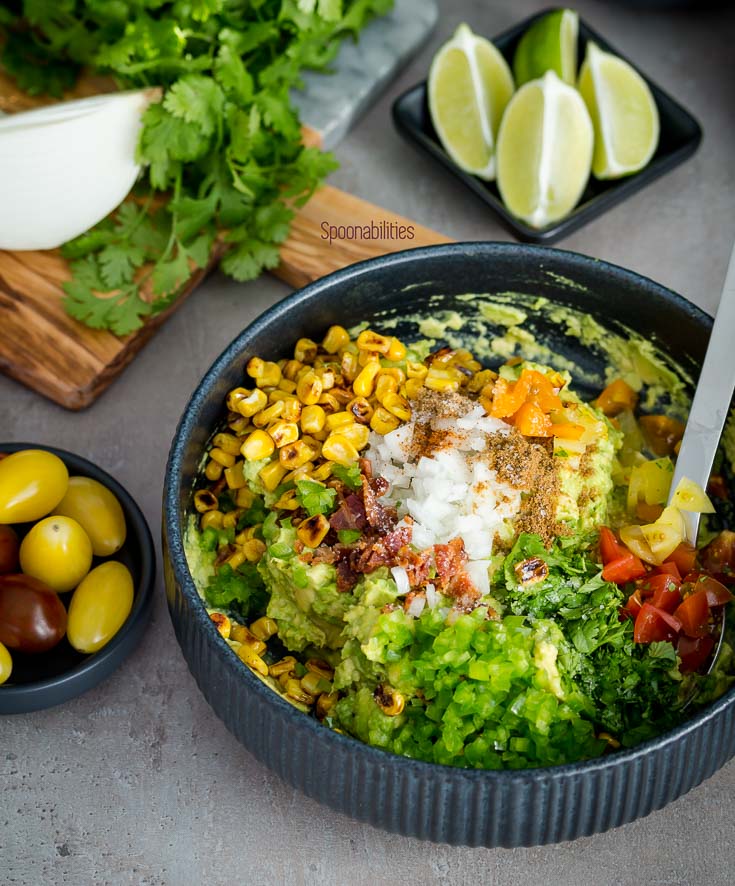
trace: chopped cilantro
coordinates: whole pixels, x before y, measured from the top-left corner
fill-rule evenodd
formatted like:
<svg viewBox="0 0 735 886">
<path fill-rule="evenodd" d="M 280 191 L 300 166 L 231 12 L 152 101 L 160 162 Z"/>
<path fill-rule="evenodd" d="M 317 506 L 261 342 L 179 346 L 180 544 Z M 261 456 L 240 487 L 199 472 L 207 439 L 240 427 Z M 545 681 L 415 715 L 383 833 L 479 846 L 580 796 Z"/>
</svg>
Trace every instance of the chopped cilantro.
<svg viewBox="0 0 735 886">
<path fill-rule="evenodd" d="M 361 473 L 358 465 L 354 464 L 347 466 L 340 465 L 335 463 L 332 469 L 333 476 L 342 482 L 351 489 L 356 491 L 362 488 L 362 482 Z"/>
<path fill-rule="evenodd" d="M 264 609 L 267 602 L 267 595 L 264 584 L 255 564 L 244 563 L 234 571 L 229 564 L 222 565 L 215 575 L 211 576 L 203 593 L 208 606 L 235 610 L 244 621 Z"/>
<path fill-rule="evenodd" d="M 307 480 L 300 480 L 296 482 L 297 490 L 297 500 L 301 506 L 305 509 L 310 517 L 319 514 L 326 514 L 331 512 L 334 508 L 334 504 L 336 497 L 336 490 L 326 487 L 318 482 Z"/>
</svg>

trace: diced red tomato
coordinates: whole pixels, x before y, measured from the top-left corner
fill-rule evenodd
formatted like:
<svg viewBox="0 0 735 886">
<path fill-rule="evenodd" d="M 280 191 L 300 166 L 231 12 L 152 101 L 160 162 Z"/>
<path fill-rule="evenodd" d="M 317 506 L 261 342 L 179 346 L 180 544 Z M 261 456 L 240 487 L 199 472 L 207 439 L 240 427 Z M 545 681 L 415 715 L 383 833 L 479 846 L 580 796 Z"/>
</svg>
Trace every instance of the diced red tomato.
<svg viewBox="0 0 735 886">
<path fill-rule="evenodd" d="M 711 655 L 714 647 L 714 639 L 710 636 L 695 638 L 685 636 L 681 636 L 678 641 L 677 646 L 677 652 L 681 660 L 680 671 L 684 673 L 697 671 L 707 662 Z"/>
<path fill-rule="evenodd" d="M 620 612 L 622 619 L 630 618 L 635 619 L 640 611 L 643 604 L 641 597 L 641 593 L 639 587 L 630 596 L 627 602 Z"/>
<path fill-rule="evenodd" d="M 685 580 L 693 586 L 696 591 L 702 590 L 706 592 L 708 605 L 713 608 L 725 605 L 735 598 L 725 585 L 714 577 L 701 573 L 693 573 L 687 575 Z"/>
<path fill-rule="evenodd" d="M 667 561 L 654 569 L 655 574 L 668 574 L 674 577 L 678 582 L 682 582 L 682 576 L 675 562 L 671 561 Z"/>
<path fill-rule="evenodd" d="M 701 561 L 704 569 L 709 573 L 735 573 L 735 531 L 724 530 L 701 551 Z"/>
<path fill-rule="evenodd" d="M 623 549 L 624 551 L 623 555 L 611 561 L 604 566 L 602 573 L 603 580 L 619 584 L 623 584 L 643 577 L 646 573 L 646 569 L 639 558 L 627 550 Z"/>
<path fill-rule="evenodd" d="M 680 632 L 682 625 L 678 618 L 648 603 L 643 604 L 636 618 L 634 629 L 634 642 L 639 643 L 648 643 L 660 641 L 674 640 Z"/>
<path fill-rule="evenodd" d="M 672 576 L 662 575 L 650 577 L 647 583 L 653 588 L 652 605 L 672 614 L 682 602 L 682 597 L 680 591 L 680 583 L 675 580 Z"/>
<path fill-rule="evenodd" d="M 706 636 L 708 631 L 709 607 L 706 590 L 698 590 L 686 597 L 673 614 L 681 623 L 684 633 L 688 636 L 693 638 Z"/>
<path fill-rule="evenodd" d="M 608 527 L 601 527 L 599 540 L 600 548 L 600 552 L 603 564 L 605 565 L 621 557 L 624 553 L 625 549 L 617 539 L 614 533 Z"/>
<path fill-rule="evenodd" d="M 667 561 L 675 563 L 681 575 L 685 575 L 693 570 L 695 566 L 696 556 L 696 548 L 688 542 L 681 542 L 669 557 Z"/>
</svg>

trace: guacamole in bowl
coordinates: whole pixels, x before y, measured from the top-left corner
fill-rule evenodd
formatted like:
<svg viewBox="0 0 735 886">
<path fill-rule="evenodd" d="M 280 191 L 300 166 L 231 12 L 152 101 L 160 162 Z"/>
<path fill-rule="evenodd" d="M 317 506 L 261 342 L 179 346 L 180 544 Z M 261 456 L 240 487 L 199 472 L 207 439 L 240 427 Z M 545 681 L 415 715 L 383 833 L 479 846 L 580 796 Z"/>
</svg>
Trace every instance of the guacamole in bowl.
<svg viewBox="0 0 735 886">
<path fill-rule="evenodd" d="M 219 716 L 248 748 L 291 783 L 336 809 L 400 833 L 475 845 L 529 845 L 571 838 L 626 822 L 677 797 L 721 766 L 735 750 L 729 727 L 733 697 L 726 673 L 707 677 L 707 636 L 712 626 L 676 610 L 702 590 L 711 614 L 727 597 L 696 584 L 689 551 L 677 552 L 675 514 L 661 519 L 662 482 L 675 442 L 706 342 L 705 316 L 671 292 L 630 272 L 567 252 L 501 244 L 457 244 L 395 255 L 355 266 L 309 286 L 273 308 L 240 335 L 208 372 L 184 413 L 168 463 L 164 525 L 170 610 L 179 642 L 203 692 Z M 354 346 L 365 331 L 391 340 L 372 381 L 349 394 L 330 379 L 318 390 L 305 370 L 321 377 L 331 327 L 341 327 Z M 473 405 L 436 418 L 441 433 L 465 436 L 461 445 L 415 455 L 401 435 L 409 425 L 432 425 L 420 387 Z M 727 580 L 727 545 L 696 569 Z M 685 682 L 697 684 L 703 706 L 679 711 Z M 718 498 L 713 535 L 731 519 L 728 500 Z M 723 458 L 719 483 L 729 492 L 728 460 Z M 681 565 L 681 584 L 669 579 L 672 558 Z M 374 361 L 358 354 L 355 379 Z M 516 457 L 504 459 L 503 428 Z M 250 416 L 231 408 L 233 391 Z M 337 432 L 351 404 L 351 427 Z"/>
</svg>

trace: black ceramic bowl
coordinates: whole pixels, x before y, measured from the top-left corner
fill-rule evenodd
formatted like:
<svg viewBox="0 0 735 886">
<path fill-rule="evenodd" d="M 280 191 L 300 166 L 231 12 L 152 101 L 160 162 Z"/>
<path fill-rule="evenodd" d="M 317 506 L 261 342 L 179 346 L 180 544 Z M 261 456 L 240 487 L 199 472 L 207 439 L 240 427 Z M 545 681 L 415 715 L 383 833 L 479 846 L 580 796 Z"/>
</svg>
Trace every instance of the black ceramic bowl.
<svg viewBox="0 0 735 886">
<path fill-rule="evenodd" d="M 674 731 L 634 748 L 598 759 L 560 767 L 505 772 L 456 769 L 395 756 L 332 731 L 299 712 L 260 682 L 222 641 L 208 617 L 187 568 L 181 535 L 191 506 L 191 490 L 208 436 L 222 417 L 225 392 L 242 383 L 244 365 L 254 353 L 272 359 L 284 357 L 300 335 L 320 339 L 329 324 L 351 325 L 366 319 L 380 328 L 381 314 L 401 318 L 417 310 L 429 316 L 446 307 L 468 318 L 473 304 L 458 297 L 466 293 L 531 293 L 590 313 L 608 330 L 619 331 L 621 322 L 658 341 L 687 368 L 694 369 L 705 353 L 711 319 L 679 296 L 652 281 L 615 266 L 573 253 L 516 244 L 468 243 L 411 250 L 357 264 L 315 282 L 271 308 L 246 329 L 214 363 L 191 398 L 178 427 L 169 458 L 164 493 L 164 554 L 168 602 L 178 642 L 203 694 L 228 727 L 251 752 L 291 784 L 332 808 L 389 830 L 436 841 L 483 846 L 524 846 L 568 840 L 624 824 L 663 806 L 711 775 L 735 753 L 735 689 Z M 582 365 L 599 368 L 600 357 L 564 334 L 564 328 L 539 322 L 539 334 Z"/>
<path fill-rule="evenodd" d="M 0 444 L 0 452 L 9 453 L 28 448 L 48 450 L 63 460 L 70 474 L 91 477 L 110 489 L 121 504 L 127 525 L 127 537 L 124 545 L 111 559 L 119 560 L 130 569 L 135 587 L 135 595 L 132 610 L 125 623 L 109 643 L 96 653 L 88 655 L 77 652 L 65 638 L 49 652 L 35 655 L 22 655 L 12 652 L 13 670 L 9 682 L 0 687 L 0 714 L 18 714 L 46 708 L 63 703 L 95 686 L 110 675 L 133 650 L 142 636 L 150 619 L 155 577 L 155 550 L 147 522 L 134 500 L 116 480 L 96 465 L 77 455 L 57 448 L 29 443 Z M 62 595 L 67 606 L 71 595 Z M 105 561 L 95 558 L 93 566 Z"/>
</svg>

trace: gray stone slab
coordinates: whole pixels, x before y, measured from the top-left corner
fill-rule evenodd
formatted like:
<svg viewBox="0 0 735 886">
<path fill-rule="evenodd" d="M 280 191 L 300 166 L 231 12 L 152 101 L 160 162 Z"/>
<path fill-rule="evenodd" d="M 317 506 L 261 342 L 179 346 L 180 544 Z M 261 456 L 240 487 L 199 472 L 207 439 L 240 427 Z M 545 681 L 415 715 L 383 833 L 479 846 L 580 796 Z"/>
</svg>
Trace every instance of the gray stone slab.
<svg viewBox="0 0 735 886">
<path fill-rule="evenodd" d="M 345 886 L 464 884 L 480 886 L 731 886 L 735 860 L 735 761 L 667 808 L 615 831 L 556 846 L 522 850 L 475 850 L 430 844 L 387 834 L 330 812 L 279 781 L 236 742 L 206 704 L 187 669 L 171 630 L 160 577 L 152 624 L 138 651 L 104 685 L 58 709 L 0 720 L 0 884 L 19 886 L 138 884 L 174 886 Z M 697 115 L 705 130 L 704 142 L 693 159 L 559 245 L 635 269 L 675 289 L 710 312 L 715 309 L 735 233 L 735 12 L 714 10 L 657 12 L 593 0 L 576 0 L 580 14 Z M 162 480 L 169 443 L 186 400 L 210 362 L 249 321 L 286 295 L 289 289 L 269 276 L 244 286 L 214 274 L 166 324 L 98 403 L 80 415 L 67 412 L 0 376 L 0 439 L 54 444 L 80 452 L 116 475 L 138 500 L 157 538 Z M 398 94 L 425 76 L 433 52 L 462 19 L 490 37 L 550 3 L 544 0 L 440 0 L 441 19 L 430 42 L 339 145 L 332 183 L 459 239 L 510 239 L 492 215 L 451 177 L 406 145 L 390 127 L 390 104 Z"/>
<path fill-rule="evenodd" d="M 428 38 L 438 19 L 438 8 L 435 0 L 395 0 L 393 11 L 371 22 L 360 35 L 359 41 L 344 41 L 332 65 L 333 73 L 329 75 L 308 71 L 304 76 L 305 89 L 292 91 L 293 100 L 301 114 L 302 122 L 321 133 L 324 149 L 331 149 L 338 144 L 365 110 L 386 87 Z"/>
</svg>

